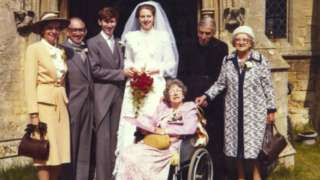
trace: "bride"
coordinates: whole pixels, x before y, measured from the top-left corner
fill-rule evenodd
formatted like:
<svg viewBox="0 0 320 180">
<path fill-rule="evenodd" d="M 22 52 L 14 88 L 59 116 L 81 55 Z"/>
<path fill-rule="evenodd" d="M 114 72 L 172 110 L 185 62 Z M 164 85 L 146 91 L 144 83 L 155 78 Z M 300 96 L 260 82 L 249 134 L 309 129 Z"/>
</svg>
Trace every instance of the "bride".
<svg viewBox="0 0 320 180">
<path fill-rule="evenodd" d="M 144 100 L 142 107 L 139 108 L 138 116 L 142 114 L 151 116 L 154 112 L 162 97 L 166 82 L 165 78 L 172 78 L 176 77 L 178 64 L 178 54 L 177 49 L 172 31 L 166 15 L 164 11 L 158 3 L 153 1 L 147 1 L 137 5 L 127 21 L 124 31 L 121 38 L 125 46 L 125 58 L 124 62 L 125 68 L 129 68 L 136 72 L 145 72 L 153 78 L 153 86 L 151 91 L 147 95 Z M 126 117 L 130 118 L 135 117 L 135 108 L 133 104 L 129 79 L 126 85 L 119 125 L 116 155 L 118 156 L 124 148 L 134 143 L 134 135 L 136 127 L 129 123 L 125 119 Z M 116 173 L 119 161 L 117 157 L 115 172 Z"/>
</svg>

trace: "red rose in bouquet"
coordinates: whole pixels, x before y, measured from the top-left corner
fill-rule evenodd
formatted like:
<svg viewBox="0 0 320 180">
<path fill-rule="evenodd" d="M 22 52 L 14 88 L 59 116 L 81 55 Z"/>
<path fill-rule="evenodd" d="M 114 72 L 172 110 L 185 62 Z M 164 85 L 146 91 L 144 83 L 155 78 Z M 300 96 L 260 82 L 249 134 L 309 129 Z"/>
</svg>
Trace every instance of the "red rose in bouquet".
<svg viewBox="0 0 320 180">
<path fill-rule="evenodd" d="M 139 111 L 144 102 L 144 99 L 148 93 L 152 90 L 153 80 L 153 78 L 144 72 L 140 73 L 135 73 L 131 80 L 130 79 L 130 84 L 133 101 L 133 105 L 135 109 L 135 117 L 137 117 L 139 113 Z"/>
</svg>

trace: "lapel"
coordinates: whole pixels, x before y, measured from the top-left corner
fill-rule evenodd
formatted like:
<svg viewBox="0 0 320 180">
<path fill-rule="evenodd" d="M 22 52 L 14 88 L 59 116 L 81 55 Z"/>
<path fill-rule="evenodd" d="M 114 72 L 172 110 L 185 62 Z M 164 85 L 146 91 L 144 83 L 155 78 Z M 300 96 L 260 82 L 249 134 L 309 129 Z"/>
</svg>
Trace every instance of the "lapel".
<svg viewBox="0 0 320 180">
<path fill-rule="evenodd" d="M 87 79 L 89 80 L 89 74 L 87 61 L 88 61 L 86 57 L 85 62 L 82 61 L 82 57 L 78 54 L 75 54 L 77 55 L 73 58 L 72 58 L 71 62 L 75 64 Z"/>
<path fill-rule="evenodd" d="M 122 59 L 123 55 L 122 47 L 120 43 L 119 42 L 120 40 L 119 39 L 115 39 L 115 46 L 114 53 L 115 57 L 118 53 L 119 57 L 118 55 L 119 58 L 116 57 L 114 58 L 118 60 L 118 62 L 116 63 L 120 64 L 120 65 L 121 70 L 124 66 L 124 63 Z"/>
<path fill-rule="evenodd" d="M 98 48 L 99 46 L 102 50 L 102 54 L 103 52 L 107 58 L 102 58 L 105 59 L 106 59 L 109 64 L 114 68 L 116 68 L 116 66 L 115 59 L 111 50 L 109 46 L 106 41 L 100 33 L 98 36 Z"/>
<path fill-rule="evenodd" d="M 240 69 L 238 62 L 237 55 L 235 52 L 231 54 L 226 58 L 229 60 L 231 60 L 234 66 L 234 67 L 238 73 L 238 75 L 240 75 L 240 71 L 239 67 Z"/>
<path fill-rule="evenodd" d="M 64 43 L 65 46 L 69 49 L 70 53 L 69 53 L 71 57 L 68 58 L 70 58 L 69 61 L 75 65 L 88 80 L 89 78 L 89 72 L 87 66 L 89 65 L 85 64 L 86 63 L 87 59 L 86 60 L 85 58 L 85 63 L 83 62 L 81 55 L 74 50 L 74 46 L 66 40 Z"/>
<path fill-rule="evenodd" d="M 40 40 L 39 43 L 39 49 L 42 49 L 39 51 L 41 55 L 40 54 L 39 60 L 44 68 L 48 69 L 49 72 L 52 78 L 56 81 L 57 79 L 56 69 L 52 59 L 51 56 L 49 49 L 47 48 L 45 44 L 43 44 Z"/>
</svg>

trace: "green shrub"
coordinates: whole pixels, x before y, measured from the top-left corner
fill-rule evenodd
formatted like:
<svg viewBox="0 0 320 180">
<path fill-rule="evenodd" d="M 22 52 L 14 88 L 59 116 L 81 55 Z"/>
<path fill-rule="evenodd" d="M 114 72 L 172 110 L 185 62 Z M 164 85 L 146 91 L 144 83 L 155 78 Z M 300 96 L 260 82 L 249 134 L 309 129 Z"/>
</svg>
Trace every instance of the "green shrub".
<svg viewBox="0 0 320 180">
<path fill-rule="evenodd" d="M 27 166 L 25 166 L 23 167 L 19 166 L 13 167 L 9 169 L 3 170 L 5 169 L 0 169 L 0 180 L 37 180 L 36 171 L 36 169 L 31 165 Z"/>
</svg>

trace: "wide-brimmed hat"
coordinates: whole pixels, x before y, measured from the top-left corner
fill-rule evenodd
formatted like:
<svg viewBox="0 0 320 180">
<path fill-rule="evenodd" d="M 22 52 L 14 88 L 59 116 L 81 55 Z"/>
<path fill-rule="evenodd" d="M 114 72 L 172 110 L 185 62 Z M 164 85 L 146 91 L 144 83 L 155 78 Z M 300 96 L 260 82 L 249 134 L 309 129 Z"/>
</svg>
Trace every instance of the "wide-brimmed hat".
<svg viewBox="0 0 320 180">
<path fill-rule="evenodd" d="M 42 14 L 39 21 L 35 22 L 32 26 L 32 31 L 37 34 L 40 34 L 42 31 L 45 25 L 49 22 L 56 22 L 60 23 L 60 28 L 63 29 L 67 27 L 70 23 L 70 21 L 64 18 L 59 17 L 59 13 L 57 12 L 46 12 Z"/>
<path fill-rule="evenodd" d="M 244 33 L 248 35 L 252 38 L 253 41 L 255 41 L 255 35 L 251 27 L 247 26 L 240 26 L 234 30 L 232 34 L 233 40 L 237 34 Z"/>
</svg>

